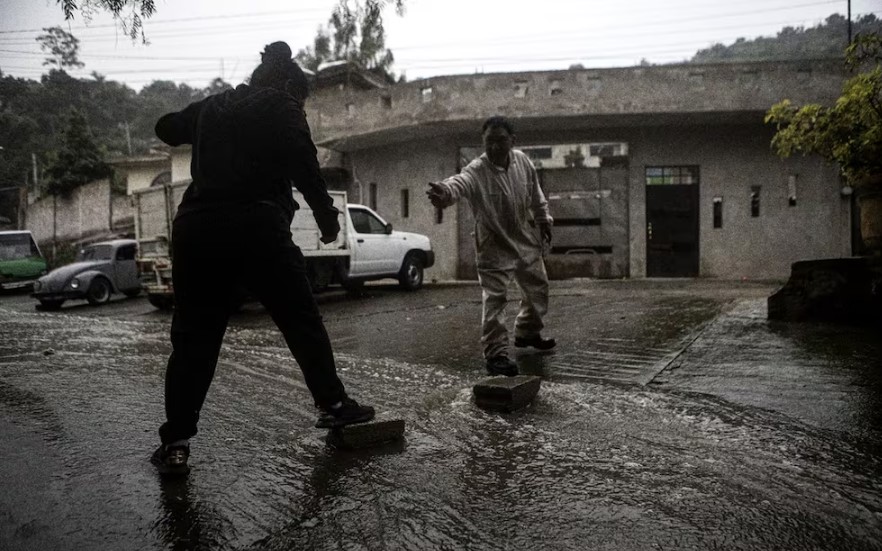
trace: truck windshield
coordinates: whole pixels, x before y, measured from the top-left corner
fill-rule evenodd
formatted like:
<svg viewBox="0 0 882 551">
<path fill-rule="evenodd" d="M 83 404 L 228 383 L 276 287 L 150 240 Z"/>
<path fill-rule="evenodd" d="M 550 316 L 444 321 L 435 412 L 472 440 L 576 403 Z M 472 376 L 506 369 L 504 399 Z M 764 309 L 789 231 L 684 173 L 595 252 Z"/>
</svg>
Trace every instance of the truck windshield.
<svg viewBox="0 0 882 551">
<path fill-rule="evenodd" d="M 0 261 L 15 260 L 41 256 L 30 234 L 28 233 L 17 233 L 11 234 L 0 235 Z"/>
<path fill-rule="evenodd" d="M 79 252 L 77 259 L 79 261 L 102 260 L 111 260 L 113 257 L 113 247 L 110 245 L 96 245 L 92 246 L 86 247 Z"/>
</svg>

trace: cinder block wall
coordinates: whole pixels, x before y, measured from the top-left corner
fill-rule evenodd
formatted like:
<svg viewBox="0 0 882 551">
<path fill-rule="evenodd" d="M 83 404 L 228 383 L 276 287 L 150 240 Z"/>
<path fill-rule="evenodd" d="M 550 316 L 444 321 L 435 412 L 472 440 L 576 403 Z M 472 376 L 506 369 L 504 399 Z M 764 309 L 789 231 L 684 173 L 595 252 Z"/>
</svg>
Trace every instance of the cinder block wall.
<svg viewBox="0 0 882 551">
<path fill-rule="evenodd" d="M 46 197 L 28 206 L 27 227 L 33 234 L 38 243 L 52 242 L 53 237 L 58 241 L 76 241 L 113 234 L 118 230 L 125 230 L 132 219 L 131 205 L 128 196 L 113 196 L 109 180 L 100 180 L 75 189 L 68 198 L 56 197 Z"/>
</svg>

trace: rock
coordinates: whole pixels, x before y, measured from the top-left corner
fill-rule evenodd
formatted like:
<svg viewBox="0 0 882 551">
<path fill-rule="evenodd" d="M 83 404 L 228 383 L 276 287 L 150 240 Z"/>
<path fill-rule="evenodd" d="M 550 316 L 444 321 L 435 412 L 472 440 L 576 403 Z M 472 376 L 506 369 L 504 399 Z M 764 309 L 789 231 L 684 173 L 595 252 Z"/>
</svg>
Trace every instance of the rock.
<svg viewBox="0 0 882 551">
<path fill-rule="evenodd" d="M 55 353 L 54 349 L 50 348 L 43 351 L 43 355 L 46 356 L 54 355 Z"/>
<path fill-rule="evenodd" d="M 481 380 L 473 388 L 476 405 L 481 408 L 498 411 L 511 412 L 525 407 L 534 399 L 540 388 L 541 381 L 539 377 L 522 375 L 511 377 L 499 376 Z"/>
<path fill-rule="evenodd" d="M 866 257 L 851 257 L 802 261 L 794 263 L 791 268 L 791 275 L 786 285 L 768 298 L 768 319 L 788 321 L 819 321 L 848 324 L 882 323 L 882 282 L 882 262 Z"/>
<path fill-rule="evenodd" d="M 336 429 L 330 430 L 328 434 L 328 443 L 337 447 L 349 449 L 357 449 L 381 445 L 399 440 L 403 438 L 405 426 L 404 420 L 381 416 L 369 422 L 349 425 Z"/>
</svg>

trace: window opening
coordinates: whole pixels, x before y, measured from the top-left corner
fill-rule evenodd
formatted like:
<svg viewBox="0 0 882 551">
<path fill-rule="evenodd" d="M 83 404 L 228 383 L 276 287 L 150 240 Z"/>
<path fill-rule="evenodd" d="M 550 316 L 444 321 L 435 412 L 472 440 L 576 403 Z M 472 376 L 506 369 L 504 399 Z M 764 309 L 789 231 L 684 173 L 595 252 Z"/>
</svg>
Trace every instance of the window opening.
<svg viewBox="0 0 882 551">
<path fill-rule="evenodd" d="M 646 179 L 646 185 L 697 185 L 699 182 L 699 166 L 648 166 L 645 171 Z"/>
<path fill-rule="evenodd" d="M 378 184 L 373 182 L 369 184 L 369 197 L 368 206 L 373 209 L 377 211 L 378 191 Z"/>
<path fill-rule="evenodd" d="M 761 186 L 752 186 L 751 188 L 750 201 L 751 217 L 759 217 L 760 213 L 760 198 Z"/>
<path fill-rule="evenodd" d="M 409 218 L 409 189 L 401 189 L 401 214 L 402 218 Z"/>
<path fill-rule="evenodd" d="M 713 228 L 717 229 L 722 228 L 722 207 L 723 201 L 722 197 L 713 197 Z"/>
</svg>

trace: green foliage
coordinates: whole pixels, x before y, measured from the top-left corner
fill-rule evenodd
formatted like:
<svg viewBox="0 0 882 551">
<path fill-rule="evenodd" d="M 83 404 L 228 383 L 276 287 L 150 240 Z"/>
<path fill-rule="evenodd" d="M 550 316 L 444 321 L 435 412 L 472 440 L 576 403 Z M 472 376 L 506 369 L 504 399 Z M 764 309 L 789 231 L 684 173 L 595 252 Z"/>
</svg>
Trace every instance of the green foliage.
<svg viewBox="0 0 882 551">
<path fill-rule="evenodd" d="M 4 76 L 0 72 L 0 146 L 4 147 L 0 153 L 0 187 L 9 187 L 23 184 L 26 180 L 29 169 L 31 165 L 30 148 L 38 133 L 38 126 L 36 121 L 20 107 L 26 102 L 28 90 L 28 81 L 9 76 Z"/>
<path fill-rule="evenodd" d="M 315 72 L 321 64 L 328 61 L 345 60 L 353 62 L 367 69 L 376 71 L 392 79 L 394 77 L 390 71 L 394 58 L 392 51 L 385 47 L 385 33 L 382 14 L 386 4 L 393 4 L 399 14 L 403 13 L 404 1 L 400 0 L 395 1 L 371 0 L 361 1 L 339 0 L 326 27 L 319 27 L 312 46 L 301 49 L 295 57 L 301 65 Z"/>
<path fill-rule="evenodd" d="M 145 43 L 146 37 L 143 30 L 143 20 L 152 16 L 155 12 L 155 5 L 154 0 L 79 0 L 79 6 L 76 0 L 56 0 L 62 7 L 66 20 L 73 19 L 78 11 L 87 22 L 98 11 L 108 11 L 122 27 L 123 31 L 133 40 L 140 36 Z"/>
<path fill-rule="evenodd" d="M 85 117 L 82 113 L 72 109 L 67 119 L 67 125 L 63 132 L 62 144 L 47 168 L 46 173 L 49 179 L 47 190 L 50 194 L 67 196 L 76 188 L 98 179 L 111 177 L 112 169 L 104 162 L 102 153 L 92 136 Z"/>
<path fill-rule="evenodd" d="M 843 175 L 852 185 L 856 185 L 869 176 L 882 174 L 882 41 L 879 34 L 858 35 L 846 53 L 846 62 L 849 67 L 863 70 L 845 82 L 841 96 L 831 108 L 812 103 L 798 108 L 786 99 L 772 106 L 765 118 L 766 122 L 776 124 L 777 131 L 772 141 L 773 150 L 781 157 L 788 157 L 798 152 L 804 154 L 818 154 L 827 160 L 838 164 Z"/>
<path fill-rule="evenodd" d="M 740 38 L 730 45 L 717 44 L 697 52 L 690 61 L 696 63 L 730 62 L 797 59 L 814 59 L 840 57 L 847 41 L 847 19 L 841 15 L 835 14 L 828 17 L 825 22 L 814 27 L 806 29 L 802 27 L 786 27 L 774 37 L 759 37 L 751 40 Z M 872 14 L 867 14 L 853 22 L 853 31 L 858 34 L 882 33 L 882 21 Z"/>
<path fill-rule="evenodd" d="M 56 26 L 57 27 L 44 28 L 45 34 L 38 36 L 36 40 L 39 42 L 42 50 L 51 55 L 43 61 L 43 66 L 54 66 L 55 69 L 62 70 L 66 67 L 82 68 L 84 64 L 78 60 L 79 40 L 73 35 Z"/>
</svg>

